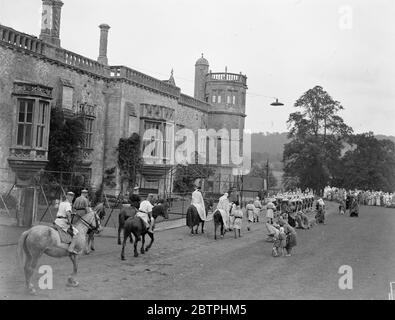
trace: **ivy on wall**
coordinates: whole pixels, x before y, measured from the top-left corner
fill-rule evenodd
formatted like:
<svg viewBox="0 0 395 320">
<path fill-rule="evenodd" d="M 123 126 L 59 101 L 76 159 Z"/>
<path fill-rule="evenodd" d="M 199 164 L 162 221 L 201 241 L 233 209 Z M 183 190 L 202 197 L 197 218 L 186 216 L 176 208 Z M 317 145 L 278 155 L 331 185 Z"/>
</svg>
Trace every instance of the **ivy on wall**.
<svg viewBox="0 0 395 320">
<path fill-rule="evenodd" d="M 133 133 L 129 138 L 121 138 L 118 145 L 117 149 L 118 155 L 118 165 L 120 169 L 121 183 L 121 190 L 123 187 L 123 183 L 126 179 L 129 183 L 129 186 L 134 186 L 136 182 L 137 173 L 138 173 L 143 163 L 141 155 L 141 141 L 140 137 L 137 133 Z"/>
</svg>

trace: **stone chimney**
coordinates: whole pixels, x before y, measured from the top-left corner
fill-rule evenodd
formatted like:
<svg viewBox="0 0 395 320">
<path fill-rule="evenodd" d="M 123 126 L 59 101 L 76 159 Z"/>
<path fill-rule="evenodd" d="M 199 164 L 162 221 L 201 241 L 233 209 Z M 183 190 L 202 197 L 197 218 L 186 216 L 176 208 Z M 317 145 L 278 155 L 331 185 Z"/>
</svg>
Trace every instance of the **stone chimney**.
<svg viewBox="0 0 395 320">
<path fill-rule="evenodd" d="M 110 26 L 106 24 L 102 24 L 99 26 L 100 30 L 100 44 L 99 53 L 98 62 L 105 65 L 108 65 L 107 51 L 108 41 L 108 34 L 110 27 Z"/>
<path fill-rule="evenodd" d="M 42 24 L 40 38 L 42 40 L 52 44 L 60 48 L 60 31 L 61 13 L 61 9 L 63 5 L 63 2 L 59 0 L 42 0 Z"/>
</svg>

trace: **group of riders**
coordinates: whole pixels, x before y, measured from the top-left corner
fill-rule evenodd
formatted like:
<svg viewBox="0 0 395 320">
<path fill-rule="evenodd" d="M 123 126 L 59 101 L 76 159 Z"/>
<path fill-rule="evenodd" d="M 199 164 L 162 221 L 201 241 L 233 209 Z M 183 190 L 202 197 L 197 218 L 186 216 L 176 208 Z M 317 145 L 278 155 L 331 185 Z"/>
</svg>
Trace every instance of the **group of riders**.
<svg viewBox="0 0 395 320">
<path fill-rule="evenodd" d="M 57 215 L 54 224 L 58 230 L 67 233 L 71 238 L 71 242 L 68 249 L 69 253 L 74 254 L 81 254 L 75 251 L 75 247 L 77 239 L 78 231 L 72 224 L 76 221 L 76 217 L 81 218 L 91 210 L 91 203 L 88 198 L 89 191 L 85 189 L 81 191 L 81 195 L 75 199 L 74 203 L 75 194 L 71 191 L 66 193 L 65 201 L 59 203 Z M 141 218 L 149 232 L 153 232 L 154 224 L 154 220 L 152 217 L 152 210 L 155 204 L 153 194 L 149 194 L 146 199 L 140 202 L 140 198 L 135 191 L 131 198 L 135 199 L 138 198 L 139 208 L 135 216 Z M 98 214 L 100 218 L 104 218 L 105 213 L 103 202 L 99 202 L 93 210 Z"/>
</svg>

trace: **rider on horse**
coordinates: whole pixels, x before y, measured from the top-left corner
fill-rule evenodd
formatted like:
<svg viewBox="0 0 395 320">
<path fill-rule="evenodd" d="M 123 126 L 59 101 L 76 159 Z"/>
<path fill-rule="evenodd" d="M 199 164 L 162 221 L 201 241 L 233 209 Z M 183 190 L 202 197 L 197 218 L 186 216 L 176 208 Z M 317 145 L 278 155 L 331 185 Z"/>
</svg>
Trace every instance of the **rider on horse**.
<svg viewBox="0 0 395 320">
<path fill-rule="evenodd" d="M 206 212 L 204 200 L 201 191 L 201 185 L 199 180 L 195 181 L 195 190 L 192 194 L 192 198 L 191 205 L 195 206 L 202 221 L 206 221 Z"/>
<path fill-rule="evenodd" d="M 78 231 L 75 227 L 73 227 L 71 222 L 74 215 L 72 208 L 72 202 L 75 196 L 73 192 L 68 192 L 66 196 L 66 201 L 61 202 L 58 209 L 56 221 L 55 219 L 54 224 L 60 228 L 64 231 L 72 236 L 72 240 L 69 246 L 68 251 L 73 254 L 78 254 L 74 249 L 76 242 Z"/>
<path fill-rule="evenodd" d="M 224 195 L 219 198 L 219 201 L 217 205 L 217 209 L 221 214 L 223 221 L 225 230 L 228 231 L 229 227 L 229 217 L 230 219 L 229 213 L 230 207 L 230 203 L 228 199 L 229 194 L 227 193 L 224 194 Z"/>
<path fill-rule="evenodd" d="M 85 189 L 81 191 L 81 195 L 75 201 L 73 206 L 76 212 L 79 217 L 83 217 L 84 215 L 88 213 L 89 205 L 88 194 L 88 190 Z"/>
<path fill-rule="evenodd" d="M 149 230 L 147 231 L 153 233 L 153 228 L 154 220 L 152 217 L 152 211 L 153 207 L 154 207 L 152 203 L 154 198 L 153 194 L 149 194 L 146 200 L 142 201 L 140 205 L 139 210 L 136 215 L 136 217 L 140 217 L 144 222 L 146 227 Z"/>
</svg>

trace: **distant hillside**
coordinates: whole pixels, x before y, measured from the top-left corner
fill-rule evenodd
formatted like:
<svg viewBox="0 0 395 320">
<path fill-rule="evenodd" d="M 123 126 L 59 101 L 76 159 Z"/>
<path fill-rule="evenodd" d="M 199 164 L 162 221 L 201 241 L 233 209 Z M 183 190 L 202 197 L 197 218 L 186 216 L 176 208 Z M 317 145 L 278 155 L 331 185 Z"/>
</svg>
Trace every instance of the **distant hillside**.
<svg viewBox="0 0 395 320">
<path fill-rule="evenodd" d="M 282 170 L 282 161 L 284 146 L 288 141 L 287 136 L 288 133 L 253 133 L 251 138 L 252 152 L 252 162 L 263 162 L 268 159 L 273 167 L 277 170 Z"/>
<path fill-rule="evenodd" d="M 378 135 L 377 135 L 375 137 L 379 140 L 383 140 L 387 139 L 393 141 L 395 144 L 395 136 Z"/>
<path fill-rule="evenodd" d="M 267 160 L 269 160 L 272 171 L 277 180 L 277 189 L 281 188 L 282 183 L 283 167 L 282 160 L 283 156 L 284 146 L 288 141 L 287 136 L 288 133 L 253 133 L 251 138 L 252 154 L 252 163 L 266 163 Z M 395 143 L 395 136 L 376 135 L 375 137 L 380 140 L 388 139 Z M 344 145 L 343 155 L 347 150 L 353 149 L 351 145 Z"/>
<path fill-rule="evenodd" d="M 288 141 L 287 136 L 288 133 L 284 132 L 285 133 L 253 133 L 251 138 L 252 152 L 252 162 L 263 162 L 269 160 L 272 167 L 276 170 L 282 170 L 282 161 L 284 146 Z M 375 137 L 380 140 L 389 139 L 395 143 L 395 136 L 377 135 Z"/>
</svg>

